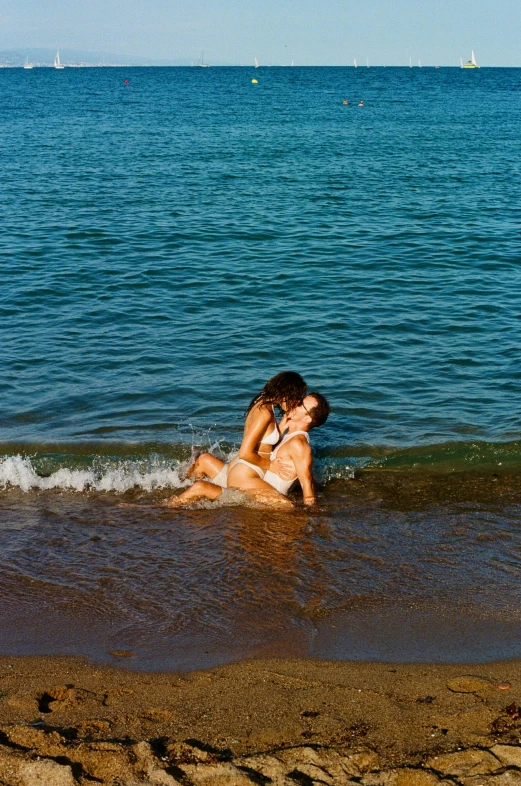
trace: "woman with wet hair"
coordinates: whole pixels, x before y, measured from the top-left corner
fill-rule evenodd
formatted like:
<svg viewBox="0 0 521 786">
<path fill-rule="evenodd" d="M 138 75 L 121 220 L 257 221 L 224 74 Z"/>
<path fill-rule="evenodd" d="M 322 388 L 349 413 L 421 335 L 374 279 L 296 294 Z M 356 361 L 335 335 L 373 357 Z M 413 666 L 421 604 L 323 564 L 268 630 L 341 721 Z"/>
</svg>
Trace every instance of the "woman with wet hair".
<svg viewBox="0 0 521 786">
<path fill-rule="evenodd" d="M 302 403 L 286 413 L 283 419 L 287 427 L 287 432 L 270 453 L 269 459 L 262 458 L 258 453 L 253 456 L 241 449 L 242 455 L 248 455 L 251 461 L 240 456 L 230 463 L 226 487 L 243 491 L 257 503 L 263 506 L 291 509 L 294 504 L 286 497 L 289 491 L 297 480 L 302 488 L 304 505 L 312 506 L 316 504 L 313 474 L 313 461 L 309 433 L 312 429 L 324 424 L 330 412 L 330 407 L 326 398 L 319 393 L 311 392 L 303 399 Z M 211 482 L 199 480 L 180 495 L 171 497 L 162 504 L 171 507 L 179 507 L 203 499 L 214 501 L 223 494 L 223 488 Z M 263 437 L 264 444 L 270 444 L 266 440 L 270 433 Z"/>
<path fill-rule="evenodd" d="M 227 478 L 230 467 L 238 463 L 254 466 L 267 467 L 269 463 L 269 457 L 274 445 L 278 442 L 285 427 L 285 414 L 300 405 L 306 394 L 307 386 L 301 375 L 292 371 L 284 371 L 277 374 L 268 381 L 260 392 L 251 401 L 247 410 L 243 436 L 238 456 L 228 464 L 209 453 L 204 453 L 199 456 L 187 473 L 187 477 L 199 479 L 206 476 L 215 484 L 223 488 L 227 488 Z M 283 411 L 284 415 L 278 425 L 275 415 L 275 407 Z"/>
</svg>

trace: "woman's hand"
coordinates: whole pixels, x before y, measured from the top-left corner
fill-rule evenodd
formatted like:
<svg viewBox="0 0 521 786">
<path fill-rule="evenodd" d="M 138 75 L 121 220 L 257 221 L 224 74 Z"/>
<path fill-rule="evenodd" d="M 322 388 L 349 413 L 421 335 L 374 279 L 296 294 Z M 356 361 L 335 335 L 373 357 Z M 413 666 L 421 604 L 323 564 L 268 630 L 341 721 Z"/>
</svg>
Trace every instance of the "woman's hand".
<svg viewBox="0 0 521 786">
<path fill-rule="evenodd" d="M 281 434 L 288 428 L 289 422 L 291 419 L 291 412 L 285 412 L 283 416 L 278 425 Z"/>
<path fill-rule="evenodd" d="M 288 481 L 295 479 L 295 471 L 294 467 L 293 462 L 284 461 L 283 459 L 279 458 L 275 458 L 271 464 L 271 469 L 284 480 Z"/>
</svg>

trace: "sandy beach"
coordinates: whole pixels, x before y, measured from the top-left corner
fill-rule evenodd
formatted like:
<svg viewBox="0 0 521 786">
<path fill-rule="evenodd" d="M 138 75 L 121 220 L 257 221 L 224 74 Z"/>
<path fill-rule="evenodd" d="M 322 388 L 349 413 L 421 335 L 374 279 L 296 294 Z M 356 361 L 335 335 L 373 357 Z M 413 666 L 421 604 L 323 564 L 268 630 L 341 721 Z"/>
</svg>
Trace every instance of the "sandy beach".
<svg viewBox="0 0 521 786">
<path fill-rule="evenodd" d="M 437 782 L 487 786 L 521 783 L 521 660 L 478 665 L 411 665 L 283 659 L 247 661 L 189 674 L 143 673 L 97 667 L 75 658 L 0 658 L 0 783 L 10 786 L 68 786 L 98 783 L 111 786 L 216 784 L 327 784 L 360 783 L 364 786 L 434 786 Z"/>
</svg>

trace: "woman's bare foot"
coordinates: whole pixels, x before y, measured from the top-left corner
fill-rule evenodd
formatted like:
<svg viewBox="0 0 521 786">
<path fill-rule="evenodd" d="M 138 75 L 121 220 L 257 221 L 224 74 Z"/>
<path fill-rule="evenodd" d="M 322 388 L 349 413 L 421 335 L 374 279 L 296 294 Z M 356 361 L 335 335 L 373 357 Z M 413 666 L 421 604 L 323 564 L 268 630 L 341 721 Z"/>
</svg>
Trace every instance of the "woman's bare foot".
<svg viewBox="0 0 521 786">
<path fill-rule="evenodd" d="M 184 504 L 186 504 L 186 502 L 180 498 L 183 495 L 175 496 L 175 495 L 171 497 L 162 501 L 160 504 L 161 507 L 180 507 Z"/>
</svg>

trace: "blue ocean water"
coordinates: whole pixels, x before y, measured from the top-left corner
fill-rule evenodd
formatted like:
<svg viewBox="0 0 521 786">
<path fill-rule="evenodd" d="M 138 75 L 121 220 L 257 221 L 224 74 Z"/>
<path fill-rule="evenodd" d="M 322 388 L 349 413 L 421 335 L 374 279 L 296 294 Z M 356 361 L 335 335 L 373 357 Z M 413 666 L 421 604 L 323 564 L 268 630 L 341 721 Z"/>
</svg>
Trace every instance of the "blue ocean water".
<svg viewBox="0 0 521 786">
<path fill-rule="evenodd" d="M 84 653 L 103 660 L 111 648 L 136 651 L 130 665 L 151 668 L 194 667 L 259 654 L 416 659 L 480 660 L 521 654 L 519 595 L 521 427 L 520 257 L 521 75 L 520 69 L 395 68 L 133 68 L 1 69 L 0 310 L 0 622 L 3 653 Z M 270 376 L 292 368 L 330 399 L 333 412 L 326 426 L 312 434 L 321 486 L 317 511 L 283 514 L 228 506 L 168 512 L 153 505 L 186 483 L 182 474 L 193 448 L 210 447 L 227 455 L 239 442 L 247 403 Z"/>
<path fill-rule="evenodd" d="M 0 251 L 3 277 L 1 315 L 0 443 L 183 442 L 210 428 L 216 439 L 238 441 L 247 402 L 275 371 L 293 368 L 329 397 L 335 414 L 315 442 L 322 450 L 348 452 L 356 445 L 404 447 L 464 441 L 513 442 L 515 456 L 521 432 L 520 257 L 520 161 L 521 73 L 518 69 L 398 68 L 95 68 L 1 70 L 0 162 L 2 169 Z"/>
</svg>

